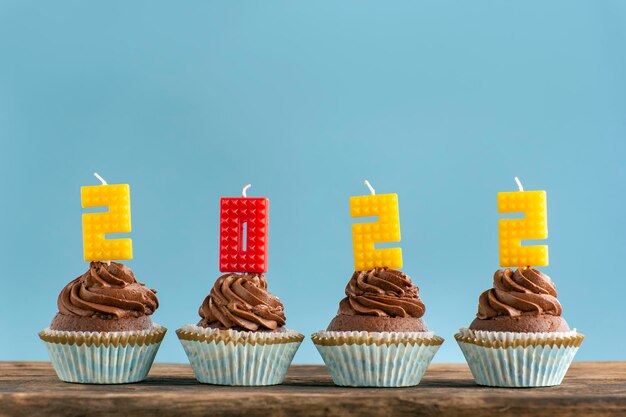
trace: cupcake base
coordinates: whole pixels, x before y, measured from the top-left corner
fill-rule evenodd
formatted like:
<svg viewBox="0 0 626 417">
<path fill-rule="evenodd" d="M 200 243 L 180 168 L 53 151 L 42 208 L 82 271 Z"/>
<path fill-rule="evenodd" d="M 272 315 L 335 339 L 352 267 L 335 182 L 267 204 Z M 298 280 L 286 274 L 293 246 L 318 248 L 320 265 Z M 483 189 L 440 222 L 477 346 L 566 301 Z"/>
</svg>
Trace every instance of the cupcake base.
<svg viewBox="0 0 626 417">
<path fill-rule="evenodd" d="M 77 332 L 121 332 L 136 331 L 151 330 L 153 326 L 150 316 L 131 317 L 116 319 L 106 319 L 95 317 L 85 317 L 70 315 L 64 315 L 58 312 L 53 319 L 50 328 L 54 330 Z"/>
<path fill-rule="evenodd" d="M 530 316 L 519 316 L 515 317 L 503 316 L 495 318 L 482 320 L 477 318 L 472 322 L 469 328 L 473 330 L 477 330 L 497 332 L 536 333 L 542 333 L 565 332 L 569 331 L 570 329 L 566 321 L 561 316 L 543 315 L 536 316 L 531 314 Z"/>
<path fill-rule="evenodd" d="M 145 379 L 167 330 L 159 325 L 154 325 L 153 330 L 145 331 L 113 332 L 74 332 L 46 329 L 38 334 L 46 345 L 52 364 L 59 379 L 66 382 L 90 384 L 120 384 L 138 382 Z"/>
<path fill-rule="evenodd" d="M 560 385 L 584 337 L 575 330 L 567 332 L 537 333 L 524 333 L 477 331 L 462 328 L 455 337 L 466 359 L 476 383 L 480 385 L 499 387 L 539 387 Z"/>
<path fill-rule="evenodd" d="M 326 331 L 347 331 L 385 332 L 427 332 L 427 327 L 422 318 L 406 317 L 408 318 L 394 317 L 385 317 L 358 315 L 353 315 L 339 314 L 333 318 Z"/>
<path fill-rule="evenodd" d="M 188 357 L 197 380 L 202 383 L 219 385 L 242 386 L 255 386 L 276 385 L 282 383 L 289 366 L 304 337 L 302 334 L 288 330 L 280 332 L 253 332 L 205 328 L 194 325 L 186 325 L 176 331 L 182 345 Z"/>
<path fill-rule="evenodd" d="M 418 385 L 426 369 L 444 340 L 430 332 L 355 332 L 321 331 L 312 335 L 312 339 L 324 361 L 335 384 L 342 386 L 365 387 L 402 387 Z"/>
</svg>

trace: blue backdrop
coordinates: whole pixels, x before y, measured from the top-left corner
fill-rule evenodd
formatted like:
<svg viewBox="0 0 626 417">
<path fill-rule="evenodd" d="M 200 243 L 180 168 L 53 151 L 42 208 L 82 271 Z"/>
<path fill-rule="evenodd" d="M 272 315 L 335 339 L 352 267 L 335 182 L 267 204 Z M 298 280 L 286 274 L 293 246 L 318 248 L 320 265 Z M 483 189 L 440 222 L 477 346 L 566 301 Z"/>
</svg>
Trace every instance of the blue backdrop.
<svg viewBox="0 0 626 417">
<path fill-rule="evenodd" d="M 132 196 L 134 259 L 128 263 L 141 281 L 158 290 L 161 306 L 153 319 L 171 329 L 156 360 L 182 362 L 187 360 L 173 331 L 180 325 L 198 321 L 197 309 L 218 275 L 218 197 L 237 196 L 245 183 L 253 183 L 250 196 L 267 196 L 272 201 L 268 285 L 285 303 L 289 326 L 307 335 L 328 325 L 353 270 L 348 196 L 368 193 L 362 182 L 367 177 L 379 192 L 399 193 L 405 271 L 419 284 L 429 326 L 447 339 L 435 360 L 456 362 L 464 359 L 451 335 L 474 318 L 479 294 L 491 286 L 493 273 L 498 266 L 496 192 L 516 189 L 513 177 L 519 175 L 527 188 L 548 191 L 550 266 L 544 270 L 556 281 L 567 321 L 588 336 L 577 358 L 583 360 L 626 359 L 625 302 L 626 281 L 621 270 L 626 248 L 624 211 L 626 132 L 626 3 L 618 1 L 529 1 L 514 4 L 498 1 L 189 1 L 112 1 L 108 2 L 0 0 L 0 152 L 1 218 L 0 360 L 45 360 L 46 352 L 37 335 L 56 313 L 56 296 L 63 286 L 88 268 L 82 257 L 80 186 L 99 183 L 91 175 L 96 170 L 112 183 L 130 183 Z M 308 338 L 295 358 L 298 363 L 322 362 Z"/>
</svg>

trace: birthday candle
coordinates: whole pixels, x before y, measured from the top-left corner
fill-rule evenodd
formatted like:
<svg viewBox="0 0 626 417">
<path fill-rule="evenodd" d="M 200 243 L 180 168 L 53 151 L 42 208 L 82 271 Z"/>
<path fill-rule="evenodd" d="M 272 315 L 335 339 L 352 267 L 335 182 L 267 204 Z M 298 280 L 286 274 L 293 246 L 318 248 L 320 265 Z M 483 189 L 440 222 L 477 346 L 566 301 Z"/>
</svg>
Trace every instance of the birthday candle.
<svg viewBox="0 0 626 417">
<path fill-rule="evenodd" d="M 402 268 L 402 248 L 375 248 L 375 243 L 390 242 L 399 242 L 401 237 L 400 230 L 398 200 L 397 194 L 382 194 L 376 195 L 375 191 L 366 179 L 365 183 L 370 190 L 371 195 L 350 197 L 350 211 L 352 217 L 377 216 L 377 221 L 373 222 L 357 223 L 352 225 L 352 233 L 355 271 L 367 270 L 379 267 Z"/>
<path fill-rule="evenodd" d="M 515 177 L 519 190 L 514 192 L 499 192 L 497 197 L 498 203 L 498 212 L 503 213 L 513 213 L 520 212 L 524 213 L 524 218 L 504 219 L 499 219 L 499 239 L 500 265 L 504 267 L 547 266 L 549 262 L 548 245 L 522 245 L 522 240 L 533 239 L 544 239 L 548 238 L 547 219 L 547 209 L 546 192 L 542 190 L 538 191 L 525 191 L 519 179 Z"/>
<path fill-rule="evenodd" d="M 219 267 L 221 272 L 245 272 L 262 273 L 267 271 L 268 232 L 269 218 L 269 198 L 248 198 L 246 192 L 250 185 L 250 183 L 243 188 L 242 197 L 222 197 L 220 203 L 220 258 Z"/>
<path fill-rule="evenodd" d="M 130 201 L 129 184 L 120 184 L 110 185 L 96 173 L 94 175 L 101 181 L 102 185 L 81 187 L 81 203 L 83 208 L 102 207 L 108 207 L 108 212 L 86 213 L 82 214 L 84 259 L 88 261 L 104 261 L 132 259 L 132 242 L 130 238 L 106 239 L 106 234 L 113 233 L 127 233 L 131 231 Z"/>
</svg>

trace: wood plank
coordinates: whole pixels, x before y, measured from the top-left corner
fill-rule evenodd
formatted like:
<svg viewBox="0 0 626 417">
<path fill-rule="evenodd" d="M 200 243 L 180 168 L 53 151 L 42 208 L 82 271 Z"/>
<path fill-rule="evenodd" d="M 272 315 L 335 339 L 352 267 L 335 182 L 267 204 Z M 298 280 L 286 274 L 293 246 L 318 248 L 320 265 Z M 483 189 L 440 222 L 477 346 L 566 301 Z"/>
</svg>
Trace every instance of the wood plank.
<svg viewBox="0 0 626 417">
<path fill-rule="evenodd" d="M 626 362 L 590 362 L 573 364 L 563 384 L 559 387 L 524 389 L 487 388 L 474 385 L 466 364 L 432 364 L 419 387 L 392 389 L 362 388 L 344 388 L 334 386 L 324 366 L 297 365 L 292 366 L 283 385 L 271 387 L 223 387 L 198 384 L 188 365 L 155 364 L 147 381 L 143 383 L 111 386 L 68 384 L 57 379 L 49 363 L 39 362 L 0 362 L 0 416 L 83 416 L 118 416 L 126 414 L 137 416 L 182 415 L 189 417 L 206 415 L 217 416 L 245 415 L 249 417 L 264 416 L 391 416 L 494 416 L 503 417 L 524 415 L 557 417 L 573 415 L 588 416 L 626 416 Z"/>
</svg>

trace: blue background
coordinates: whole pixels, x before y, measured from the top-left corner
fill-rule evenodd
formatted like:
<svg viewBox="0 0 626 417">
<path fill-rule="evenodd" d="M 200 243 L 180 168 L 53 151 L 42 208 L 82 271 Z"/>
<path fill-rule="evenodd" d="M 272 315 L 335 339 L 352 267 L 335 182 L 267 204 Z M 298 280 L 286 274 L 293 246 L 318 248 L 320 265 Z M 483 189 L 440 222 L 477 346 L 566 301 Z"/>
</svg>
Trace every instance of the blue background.
<svg viewBox="0 0 626 417">
<path fill-rule="evenodd" d="M 588 336 L 577 358 L 581 360 L 625 359 L 626 280 L 622 268 L 626 247 L 624 211 L 626 131 L 626 3 L 617 1 L 529 1 L 515 4 L 499 1 L 266 1 L 110 2 L 1 0 L 0 5 L 0 181 L 2 188 L 0 256 L 1 273 L 0 306 L 0 360 L 44 360 L 48 357 L 37 336 L 56 313 L 56 295 L 66 283 L 83 272 L 79 186 L 98 183 L 91 174 L 96 170 L 112 183 L 131 184 L 134 257 L 129 263 L 140 280 L 159 291 L 161 306 L 153 319 L 171 329 L 156 360 L 186 362 L 186 357 L 173 332 L 180 325 L 198 321 L 197 309 L 218 275 L 218 197 L 239 195 L 244 183 L 253 183 L 250 196 L 267 196 L 272 201 L 268 285 L 285 303 L 289 326 L 307 335 L 325 327 L 333 316 L 353 269 L 348 196 L 368 193 L 362 182 L 367 177 L 379 192 L 399 193 L 405 270 L 420 287 L 429 326 L 447 339 L 436 361 L 463 361 L 452 334 L 473 319 L 479 294 L 490 286 L 498 265 L 496 191 L 515 190 L 514 176 L 519 176 L 527 188 L 548 190 L 551 265 L 544 270 L 556 281 L 567 321 Z M 295 358 L 298 363 L 322 362 L 308 338 Z"/>
</svg>

